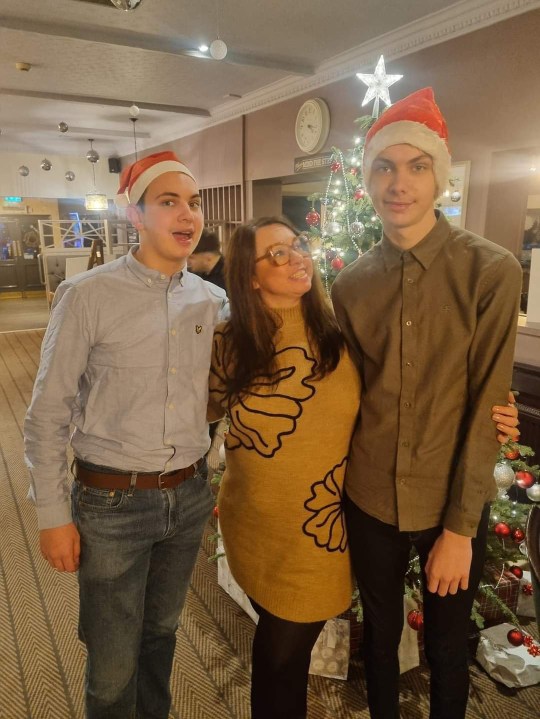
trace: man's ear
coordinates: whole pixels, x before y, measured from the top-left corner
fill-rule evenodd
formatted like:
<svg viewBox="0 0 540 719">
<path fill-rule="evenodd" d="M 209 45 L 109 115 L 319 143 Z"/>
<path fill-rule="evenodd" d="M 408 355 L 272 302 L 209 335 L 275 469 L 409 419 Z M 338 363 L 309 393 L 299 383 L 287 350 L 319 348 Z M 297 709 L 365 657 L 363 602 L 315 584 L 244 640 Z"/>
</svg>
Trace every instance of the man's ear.
<svg viewBox="0 0 540 719">
<path fill-rule="evenodd" d="M 252 282 L 252 287 L 255 291 L 256 290 L 260 289 L 260 286 L 258 282 L 255 277 L 253 277 Z"/>
<path fill-rule="evenodd" d="M 128 219 L 134 227 L 138 230 L 143 229 L 144 225 L 142 213 L 141 209 L 137 205 L 130 204 L 126 209 L 126 215 Z"/>
</svg>

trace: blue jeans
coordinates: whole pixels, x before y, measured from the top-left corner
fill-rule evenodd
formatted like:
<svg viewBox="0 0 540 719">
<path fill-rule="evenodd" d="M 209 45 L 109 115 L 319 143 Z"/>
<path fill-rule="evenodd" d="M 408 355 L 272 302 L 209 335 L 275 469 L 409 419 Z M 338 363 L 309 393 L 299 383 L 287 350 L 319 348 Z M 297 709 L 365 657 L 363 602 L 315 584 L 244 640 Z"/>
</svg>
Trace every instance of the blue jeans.
<svg viewBox="0 0 540 719">
<path fill-rule="evenodd" d="M 79 631 L 88 653 L 86 672 L 86 710 L 88 719 L 167 719 L 171 702 L 169 683 L 176 640 L 175 635 L 204 528 L 214 504 L 204 463 L 192 477 L 173 489 L 123 490 L 100 490 L 73 482 L 72 505 L 74 521 L 81 535 L 81 559 L 79 571 L 79 594 L 80 600 Z"/>
<path fill-rule="evenodd" d="M 489 517 L 489 505 L 485 506 L 479 524 L 476 538 L 472 540 L 472 558 L 468 590 L 458 590 L 457 594 L 441 597 L 426 590 L 425 567 L 430 550 L 442 531 L 440 526 L 416 532 L 400 532 L 397 527 L 383 523 L 364 512 L 345 495 L 344 507 L 352 562 L 361 596 L 364 613 L 364 641 L 363 648 L 369 709 L 372 719 L 399 719 L 399 672 L 398 651 L 404 619 L 403 606 L 404 583 L 412 545 L 418 551 L 423 583 L 424 636 L 426 657 L 431 671 L 430 692 L 430 719 L 465 719 L 469 685 L 468 658 L 468 639 L 471 608 L 482 575 Z"/>
</svg>

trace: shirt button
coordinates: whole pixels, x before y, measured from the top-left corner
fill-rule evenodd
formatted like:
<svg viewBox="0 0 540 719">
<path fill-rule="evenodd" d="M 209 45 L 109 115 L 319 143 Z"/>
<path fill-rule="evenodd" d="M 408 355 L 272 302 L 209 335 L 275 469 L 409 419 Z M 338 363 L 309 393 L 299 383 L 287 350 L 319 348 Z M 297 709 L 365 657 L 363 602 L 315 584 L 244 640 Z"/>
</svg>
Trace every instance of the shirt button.
<svg viewBox="0 0 540 719">
<path fill-rule="evenodd" d="M 170 403 L 168 406 L 168 408 L 172 410 L 172 408 L 173 410 L 175 406 L 174 403 Z"/>
<path fill-rule="evenodd" d="M 149 277 L 147 280 L 147 284 L 150 285 L 152 284 L 152 281 Z"/>
<path fill-rule="evenodd" d="M 166 275 L 162 274 L 160 275 L 160 279 L 164 280 L 166 279 Z"/>
<path fill-rule="evenodd" d="M 405 322 L 406 326 L 410 326 L 412 325 L 412 321 L 409 320 Z"/>
<path fill-rule="evenodd" d="M 402 478 L 399 480 L 399 484 L 403 486 L 404 485 L 406 484 L 406 479 Z"/>
<path fill-rule="evenodd" d="M 175 367 L 173 367 L 170 369 L 170 373 L 172 374 L 176 374 L 177 371 Z"/>
<path fill-rule="evenodd" d="M 409 447 L 409 442 L 407 441 L 402 441 L 401 444 L 404 447 Z"/>
<path fill-rule="evenodd" d="M 405 363 L 407 367 L 411 367 L 415 365 L 413 364 L 415 363 L 408 361 Z"/>
<path fill-rule="evenodd" d="M 177 333 L 175 329 L 171 329 L 170 332 L 171 335 L 175 336 Z"/>
<path fill-rule="evenodd" d="M 414 280 L 410 278 L 407 278 L 407 283 L 410 284 L 414 283 Z"/>
<path fill-rule="evenodd" d="M 409 402 L 405 402 L 404 405 L 405 408 L 409 408 L 411 407 L 411 403 Z"/>
</svg>

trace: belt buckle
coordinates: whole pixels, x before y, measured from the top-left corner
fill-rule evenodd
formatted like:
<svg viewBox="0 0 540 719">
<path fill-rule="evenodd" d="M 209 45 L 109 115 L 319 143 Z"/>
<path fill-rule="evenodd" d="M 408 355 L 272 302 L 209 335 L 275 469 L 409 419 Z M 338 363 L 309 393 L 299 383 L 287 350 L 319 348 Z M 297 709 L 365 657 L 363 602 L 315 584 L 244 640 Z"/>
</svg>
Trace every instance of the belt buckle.
<svg viewBox="0 0 540 719">
<path fill-rule="evenodd" d="M 164 482 L 164 476 L 161 474 L 159 474 L 157 480 L 158 478 L 158 487 L 161 491 L 162 490 L 166 488 Z"/>
</svg>

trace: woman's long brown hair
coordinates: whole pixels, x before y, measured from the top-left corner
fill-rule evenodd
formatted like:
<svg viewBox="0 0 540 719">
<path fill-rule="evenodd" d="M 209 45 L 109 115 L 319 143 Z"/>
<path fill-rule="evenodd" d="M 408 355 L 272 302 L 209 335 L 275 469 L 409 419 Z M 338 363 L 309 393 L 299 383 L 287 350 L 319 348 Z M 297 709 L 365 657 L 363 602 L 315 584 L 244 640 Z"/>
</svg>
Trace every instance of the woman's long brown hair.
<svg viewBox="0 0 540 719">
<path fill-rule="evenodd" d="M 255 235 L 258 229 L 275 224 L 285 226 L 298 235 L 297 231 L 284 217 L 265 217 L 238 227 L 229 241 L 225 259 L 225 271 L 227 291 L 231 307 L 231 315 L 225 331 L 226 341 L 225 359 L 229 369 L 227 391 L 230 396 L 241 395 L 258 375 L 270 375 L 275 368 L 275 337 L 280 325 L 280 318 L 266 306 L 259 293 L 253 286 L 255 271 L 256 249 Z M 309 343 L 317 361 L 315 377 L 321 378 L 335 369 L 339 361 L 344 344 L 337 322 L 326 298 L 318 271 L 315 267 L 311 288 L 300 300 Z"/>
</svg>

